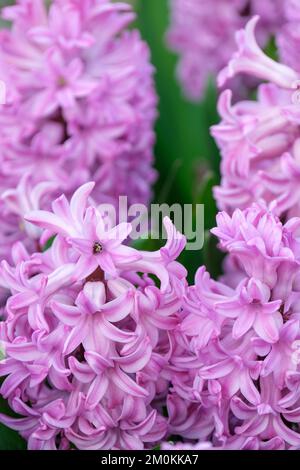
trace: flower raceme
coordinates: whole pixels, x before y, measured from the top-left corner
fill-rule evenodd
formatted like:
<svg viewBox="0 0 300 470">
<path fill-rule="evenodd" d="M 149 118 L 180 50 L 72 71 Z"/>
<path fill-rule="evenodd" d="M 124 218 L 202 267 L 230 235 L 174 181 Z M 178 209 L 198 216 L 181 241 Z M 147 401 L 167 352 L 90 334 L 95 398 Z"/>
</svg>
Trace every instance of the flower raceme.
<svg viewBox="0 0 300 470">
<path fill-rule="evenodd" d="M 300 447 L 300 429 L 299 388 L 300 366 L 299 355 L 295 354 L 300 337 L 299 299 L 300 259 L 299 218 L 292 219 L 283 225 L 273 211 L 265 206 L 255 204 L 244 211 L 236 209 L 231 217 L 226 213 L 220 213 L 213 233 L 219 238 L 220 246 L 227 254 L 224 277 L 218 281 L 212 280 L 203 266 L 198 270 L 195 280 L 195 285 L 188 288 L 178 328 L 171 332 L 173 339 L 173 351 L 169 372 L 172 385 L 168 398 L 169 434 L 183 437 L 184 445 L 192 449 L 294 449 Z M 226 283 L 227 277 L 237 282 Z M 181 448 L 179 442 L 174 448 Z"/>
<path fill-rule="evenodd" d="M 148 449 L 162 443 L 162 449 L 296 449 L 300 447 L 300 324 L 299 91 L 299 62 L 297 57 L 299 5 L 293 0 L 285 1 L 286 24 L 277 35 L 282 64 L 273 61 L 262 52 L 255 39 L 256 16 L 237 35 L 239 50 L 219 75 L 220 87 L 240 72 L 269 82 L 259 86 L 257 100 L 231 103 L 232 93 L 226 89 L 218 99 L 222 122 L 211 130 L 222 151 L 222 184 L 214 190 L 220 209 L 213 234 L 218 237 L 220 249 L 226 253 L 223 277 L 214 281 L 203 266 L 198 269 L 193 287 L 187 285 L 185 268 L 176 260 L 185 246 L 185 237 L 178 232 L 168 218 L 163 219 L 168 236 L 166 245 L 155 253 L 135 249 L 126 242 L 132 229 L 130 222 L 112 226 L 96 203 L 115 202 L 119 194 L 129 195 L 129 202 L 148 202 L 154 174 L 152 167 L 153 126 L 156 103 L 148 50 L 135 31 L 123 31 L 133 18 L 129 5 L 103 0 L 54 0 L 47 9 L 43 1 L 18 0 L 16 5 L 3 10 L 3 17 L 12 22 L 12 29 L 0 32 L 0 78 L 8 83 L 7 104 L 0 109 L 1 174 L 0 179 L 0 212 L 3 217 L 0 236 L 1 340 L 6 357 L 0 361 L 1 393 L 17 416 L 0 415 L 0 421 L 25 437 L 29 449 Z M 192 98 L 200 97 L 206 77 L 196 71 L 195 50 L 189 44 L 181 25 L 182 12 L 210 28 L 211 2 L 181 1 L 174 18 L 179 30 L 169 33 L 174 46 L 185 44 L 185 56 L 179 72 Z M 231 32 L 242 26 L 252 12 L 260 13 L 262 42 L 283 18 L 273 13 L 274 1 L 220 1 L 218 29 Z M 218 47 L 218 35 L 211 29 L 210 44 L 200 43 L 210 71 L 219 70 L 227 61 L 233 45 Z M 42 247 L 53 238 L 50 248 L 43 252 Z M 171 444 L 175 435 L 184 441 Z M 54 199 L 61 187 L 65 194 Z M 82 184 L 93 176 L 95 183 Z"/>
<path fill-rule="evenodd" d="M 236 210 L 231 217 L 225 212 L 220 213 L 213 233 L 219 238 L 220 248 L 227 253 L 224 276 L 218 281 L 212 280 L 204 267 L 198 269 L 194 286 L 187 287 L 185 269 L 175 260 L 186 244 L 168 218 L 164 221 L 168 236 L 167 244 L 157 252 L 140 251 L 123 244 L 130 231 L 130 223 L 107 228 L 102 215 L 89 198 L 94 184 L 88 183 L 77 190 L 70 201 L 63 195 L 53 202 L 51 211 L 31 211 L 25 218 L 42 231 L 40 244 L 55 234 L 54 244 L 46 251 L 29 254 L 19 241 L 13 247 L 14 266 L 2 261 L 0 276 L 1 284 L 9 293 L 0 330 L 0 336 L 6 356 L 0 363 L 0 373 L 4 378 L 0 391 L 18 417 L 0 416 L 1 422 L 19 431 L 28 442 L 28 449 L 137 449 L 150 448 L 175 435 L 183 439 L 185 448 L 202 449 L 293 449 L 300 447 L 299 387 L 300 367 L 296 348 L 300 340 L 299 302 L 300 298 L 300 218 L 293 218 L 283 225 L 271 206 L 256 204 L 245 210 Z M 164 443 L 163 448 L 173 448 L 171 443 Z"/>
<path fill-rule="evenodd" d="M 154 140 L 153 126 L 156 115 L 156 97 L 153 81 L 153 68 L 149 60 L 149 50 L 136 31 L 126 29 L 135 17 L 128 4 L 109 0 L 53 0 L 48 8 L 44 0 L 18 0 L 14 6 L 7 7 L 2 10 L 2 17 L 11 22 L 11 28 L 0 30 L 0 78 L 6 84 L 6 104 L 0 107 L 0 147 L 1 160 L 0 183 L 0 213 L 5 222 L 1 228 L 0 247 L 1 253 L 17 239 L 24 239 L 23 231 L 19 224 L 22 220 L 5 197 L 7 190 L 23 189 L 22 176 L 31 173 L 30 184 L 33 188 L 40 183 L 51 182 L 54 187 L 40 202 L 43 209 L 48 209 L 51 200 L 59 194 L 57 188 L 69 195 L 81 184 L 93 179 L 97 184 L 93 195 L 99 203 L 107 202 L 117 204 L 119 195 L 127 195 L 130 203 L 148 203 L 151 195 L 151 185 L 155 178 L 155 173 L 152 167 L 152 152 Z"/>
<path fill-rule="evenodd" d="M 186 289 L 186 270 L 175 260 L 185 246 L 185 238 L 176 231 L 169 218 L 164 220 L 168 236 L 166 246 L 153 253 L 138 251 L 123 244 L 130 231 L 130 224 L 121 224 L 107 230 L 100 212 L 88 202 L 94 183 L 88 183 L 77 190 L 69 203 L 64 195 L 53 202 L 53 212 L 33 211 L 26 215 L 26 220 L 42 230 L 41 241 L 55 234 L 55 240 L 48 250 L 30 255 L 19 241 L 13 248 L 15 265 L 11 266 L 4 260 L 1 266 L 1 283 L 10 292 L 4 313 L 5 319 L 0 325 L 0 336 L 5 352 L 5 359 L 0 362 L 0 374 L 5 377 L 1 387 L 1 393 L 20 417 L 12 418 L 1 414 L 0 421 L 21 433 L 28 442 L 28 449 L 140 449 L 152 447 L 166 436 L 167 421 L 163 414 L 168 388 L 167 368 L 172 350 L 170 334 L 178 325 L 178 315 Z"/>
<path fill-rule="evenodd" d="M 278 35 L 281 63 L 277 63 L 265 55 L 256 42 L 255 33 L 258 17 L 254 17 L 237 35 L 238 51 L 219 75 L 219 85 L 223 87 L 227 80 L 242 72 L 270 83 L 259 85 L 257 101 L 240 101 L 232 105 L 232 92 L 226 89 L 219 98 L 219 111 L 223 121 L 211 130 L 222 152 L 222 184 L 214 193 L 222 211 L 217 218 L 217 227 L 211 232 L 219 238 L 219 246 L 227 254 L 224 264 L 224 274 L 218 281 L 212 280 L 204 266 L 198 269 L 194 286 L 188 287 L 178 327 L 171 332 L 173 346 L 169 369 L 170 391 L 167 401 L 170 440 L 173 435 L 180 436 L 184 443 L 164 443 L 162 448 L 219 449 L 298 449 L 300 445 L 299 345 L 300 333 L 299 300 L 300 259 L 299 178 L 298 158 L 299 148 L 299 63 L 297 53 L 299 6 L 293 0 L 285 2 L 287 23 Z"/>
<path fill-rule="evenodd" d="M 193 100 L 199 100 L 203 95 L 209 76 L 215 76 L 228 62 L 235 48 L 234 37 L 236 31 L 242 28 L 253 15 L 260 15 L 262 19 L 260 30 L 260 43 L 265 46 L 270 35 L 275 33 L 281 25 L 283 16 L 281 0 L 170 0 L 171 24 L 168 34 L 168 42 L 171 48 L 180 55 L 177 73 L 179 79 L 188 97 Z M 241 92 L 241 88 L 245 87 L 245 81 L 239 81 L 235 89 Z"/>
<path fill-rule="evenodd" d="M 281 46 L 279 50 L 282 63 L 278 63 L 266 56 L 257 45 L 254 28 L 259 24 L 258 17 L 254 17 L 245 28 L 237 33 L 238 51 L 219 75 L 219 86 L 224 86 L 226 80 L 241 72 L 268 81 L 258 86 L 257 101 L 240 101 L 233 105 L 231 103 L 232 94 L 230 90 L 225 90 L 220 97 L 218 106 L 222 121 L 211 130 L 220 148 L 222 157 L 221 169 L 222 177 L 221 186 L 215 189 L 215 195 L 220 209 L 232 212 L 236 207 L 245 208 L 261 198 L 268 203 L 276 201 L 276 213 L 287 220 L 291 217 L 300 215 L 299 198 L 299 177 L 300 173 L 299 158 L 300 147 L 299 120 L 299 66 L 296 57 L 297 50 L 291 36 L 296 40 L 294 33 L 295 22 L 289 20 L 278 36 L 278 41 Z M 287 10 L 294 8 L 296 15 L 297 2 L 285 1 Z"/>
</svg>

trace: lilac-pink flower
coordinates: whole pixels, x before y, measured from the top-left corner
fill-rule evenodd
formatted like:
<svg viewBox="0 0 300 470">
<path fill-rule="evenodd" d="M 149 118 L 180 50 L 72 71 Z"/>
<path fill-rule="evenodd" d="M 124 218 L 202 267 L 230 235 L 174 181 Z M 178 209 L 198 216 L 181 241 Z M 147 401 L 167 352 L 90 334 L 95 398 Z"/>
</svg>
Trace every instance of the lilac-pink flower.
<svg viewBox="0 0 300 470">
<path fill-rule="evenodd" d="M 287 0 L 284 3 L 284 11 L 286 19 L 286 23 L 279 30 L 276 38 L 279 50 L 280 56 L 284 63 L 293 68 L 294 70 L 299 71 L 298 50 L 300 37 L 299 32 L 299 24 L 300 12 L 299 3 L 295 0 Z"/>
<path fill-rule="evenodd" d="M 242 394 L 248 401 L 256 403 L 260 399 L 256 388 L 253 383 L 259 376 L 260 368 L 260 364 L 255 361 L 255 357 L 248 344 L 249 338 L 245 337 L 242 345 L 232 343 L 231 345 L 226 345 L 227 350 L 223 351 L 221 346 L 220 350 L 215 352 L 215 363 L 208 365 L 202 367 L 199 372 L 200 377 L 210 381 L 217 379 L 221 386 L 223 399 L 229 398 L 241 391 Z"/>
<path fill-rule="evenodd" d="M 128 196 L 129 202 L 148 204 L 151 196 L 151 186 L 157 175 L 152 167 L 154 137 L 153 126 L 156 116 L 156 97 L 148 48 L 135 30 L 126 30 L 135 17 L 130 6 L 125 3 L 114 3 L 110 0 L 54 1 L 47 6 L 43 0 L 18 0 L 15 5 L 3 9 L 2 16 L 12 23 L 11 28 L 0 30 L 0 74 L 7 87 L 6 105 L 0 108 L 1 149 L 0 196 L 7 191 L 14 191 L 21 181 L 24 174 L 31 174 L 31 187 L 44 183 L 52 183 L 69 195 L 79 186 L 93 178 L 96 183 L 94 196 L 97 203 L 109 202 L 117 206 L 119 195 Z M 24 238 L 18 227 L 19 219 L 8 211 L 5 203 L 0 203 L 0 214 L 4 221 L 0 235 L 0 248 L 3 257 L 7 257 L 13 242 Z M 60 193 L 55 191 L 43 199 L 40 209 L 48 209 L 52 199 Z"/>
<path fill-rule="evenodd" d="M 217 7 L 211 0 L 169 0 L 171 20 L 167 38 L 170 47 L 180 55 L 177 71 L 178 77 L 189 99 L 197 100 L 202 97 L 209 78 L 216 76 L 229 60 L 235 48 L 234 40 L 236 31 L 242 28 L 253 15 L 261 15 L 260 34 L 260 45 L 266 45 L 269 37 L 276 32 L 282 23 L 283 13 L 282 1 L 254 0 L 249 1 L 239 0 L 218 0 Z M 235 89 L 240 91 L 245 87 L 245 81 L 239 81 Z"/>
<path fill-rule="evenodd" d="M 217 220 L 218 226 L 211 231 L 220 239 L 220 246 L 232 255 L 237 255 L 240 263 L 248 276 L 258 279 L 271 288 L 275 287 L 275 284 L 279 284 L 282 276 L 287 280 L 288 275 L 292 278 L 296 272 L 298 264 L 298 254 L 291 249 L 285 238 L 285 231 L 283 226 L 278 217 L 274 216 L 273 212 L 263 207 L 263 205 L 254 204 L 244 211 L 236 209 L 231 217 L 225 212 L 218 213 Z"/>
<path fill-rule="evenodd" d="M 231 407 L 233 413 L 245 423 L 236 427 L 235 431 L 238 435 L 242 434 L 246 436 L 255 436 L 259 435 L 264 439 L 270 439 L 279 436 L 291 446 L 299 446 L 300 440 L 300 434 L 289 428 L 283 418 L 287 421 L 299 423 L 299 408 L 292 410 L 287 410 L 278 404 L 280 394 L 280 390 L 274 386 L 273 381 L 269 378 L 265 378 L 260 380 L 261 388 L 261 396 L 260 403 L 254 406 L 247 404 L 237 397 L 232 398 Z"/>
<path fill-rule="evenodd" d="M 67 449 L 72 445 L 80 449 L 141 449 L 153 446 L 166 435 L 167 423 L 162 411 L 166 399 L 169 379 L 167 370 L 172 350 L 171 331 L 177 327 L 178 317 L 186 290 L 186 270 L 175 260 L 184 246 L 184 237 L 176 231 L 169 219 L 164 219 L 168 237 L 166 245 L 155 253 L 138 251 L 122 243 L 131 230 L 130 224 L 120 224 L 105 230 L 101 212 L 93 204 L 89 194 L 95 185 L 89 182 L 78 189 L 69 202 L 65 196 L 58 197 L 52 204 L 53 211 L 34 211 L 25 218 L 42 230 L 41 241 L 53 234 L 56 238 L 48 251 L 28 255 L 18 243 L 14 257 L 15 266 L 2 262 L 1 279 L 8 293 L 5 311 L 5 320 L 0 325 L 0 337 L 5 349 L 5 359 L 0 362 L 0 374 L 5 376 L 0 391 L 20 418 L 12 418 L 1 415 L 1 421 L 19 432 L 27 440 L 29 449 Z M 101 261 L 102 250 L 94 250 L 96 242 L 110 256 L 111 262 Z"/>
<path fill-rule="evenodd" d="M 281 304 L 281 300 L 270 301 L 270 289 L 260 281 L 253 278 L 243 282 L 238 286 L 236 295 L 232 298 L 229 298 L 216 304 L 217 312 L 227 317 L 236 319 L 232 332 L 233 338 L 238 338 L 244 335 L 252 326 L 258 336 L 268 342 L 277 343 L 279 336 L 279 330 L 282 324 L 282 317 L 279 311 Z"/>
<path fill-rule="evenodd" d="M 289 67 L 274 61 L 265 54 L 258 45 L 255 36 L 255 29 L 259 20 L 259 16 L 255 16 L 247 23 L 246 27 L 238 32 L 236 36 L 236 41 L 239 46 L 239 50 L 238 51 L 229 62 L 227 66 L 220 73 L 218 79 L 219 85 L 223 86 L 226 80 L 239 73 L 245 73 L 274 83 L 280 87 L 289 89 L 298 78 L 298 74 Z"/>
<path fill-rule="evenodd" d="M 172 443 L 172 441 L 169 442 L 163 442 L 161 446 L 161 450 L 170 450 L 174 451 L 179 450 L 190 450 L 197 451 L 202 450 L 200 451 L 207 450 L 211 450 L 213 445 L 209 442 L 199 442 L 195 444 L 189 443 L 184 443 L 180 442 Z"/>
<path fill-rule="evenodd" d="M 232 214 L 220 213 L 217 218 L 218 226 L 212 232 L 219 238 L 221 247 L 227 254 L 224 275 L 217 281 L 212 280 L 203 266 L 197 272 L 194 286 L 188 287 L 178 325 L 171 333 L 173 346 L 168 369 L 171 386 L 167 403 L 169 416 L 169 439 L 174 434 L 181 437 L 184 443 L 192 449 L 208 441 L 213 449 L 299 449 L 300 435 L 299 422 L 299 396 L 300 386 L 298 344 L 300 331 L 299 326 L 299 218 L 294 218 L 283 224 L 275 213 L 276 205 L 255 204 L 244 211 L 237 209 Z"/>
<path fill-rule="evenodd" d="M 208 441 L 200 441 L 196 443 L 184 443 L 180 442 L 172 443 L 171 441 L 162 443 L 161 448 L 163 450 L 174 450 L 172 451 L 181 450 L 199 451 L 210 450 L 284 450 L 284 443 L 282 439 L 278 437 L 275 437 L 269 440 L 264 441 L 260 441 L 257 437 L 253 437 L 233 436 L 225 441 L 224 443 L 218 443 L 215 445 Z"/>
<path fill-rule="evenodd" d="M 257 99 L 253 101 L 239 101 L 232 106 L 232 93 L 228 90 L 224 91 L 219 100 L 218 109 L 222 119 L 220 124 L 212 127 L 212 134 L 215 138 L 222 154 L 221 170 L 222 176 L 221 185 L 213 190 L 219 207 L 229 212 L 238 207 L 242 209 L 261 199 L 269 203 L 276 201 L 276 210 L 278 215 L 288 218 L 299 215 L 298 187 L 299 121 L 298 103 L 299 87 L 299 72 L 295 61 L 290 54 L 279 51 L 281 62 L 277 62 L 266 55 L 257 44 L 254 30 L 260 21 L 258 17 L 254 17 L 248 23 L 245 29 L 237 33 L 238 50 L 219 76 L 219 83 L 222 87 L 228 79 L 240 73 L 253 76 L 268 82 L 257 87 Z M 291 50 L 297 55 L 297 47 L 285 32 L 292 31 L 296 21 L 292 22 L 288 12 L 284 16 L 286 24 L 278 33 L 279 44 L 284 36 Z M 287 12 L 289 7 L 285 4 Z M 286 2 L 290 5 L 294 2 Z"/>
<path fill-rule="evenodd" d="M 262 377 L 267 376 L 272 373 L 274 377 L 274 381 L 276 385 L 282 388 L 285 382 L 287 372 L 290 373 L 297 370 L 297 362 L 293 354 L 295 350 L 295 343 L 299 337 L 299 321 L 292 318 L 285 323 L 280 330 L 280 334 L 278 340 L 273 344 L 267 345 L 262 341 L 257 338 L 252 339 L 258 354 L 262 351 L 265 353 L 267 352 L 267 356 L 262 363 L 261 375 Z"/>
<path fill-rule="evenodd" d="M 36 84 L 31 84 L 36 87 L 35 94 L 32 101 L 27 106 L 32 106 L 31 113 L 39 118 L 50 116 L 62 107 L 68 109 L 76 106 L 76 100 L 86 98 L 97 86 L 96 80 L 85 80 L 82 76 L 84 69 L 84 64 L 80 59 L 75 58 L 68 64 L 65 63 L 62 53 L 58 50 L 49 50 L 47 56 L 46 67 L 40 74 L 36 76 Z M 39 92 L 39 86 L 41 89 Z"/>
<path fill-rule="evenodd" d="M 53 213 L 42 211 L 32 212 L 26 216 L 27 220 L 44 229 L 51 235 L 62 235 L 66 237 L 67 243 L 75 249 L 80 255 L 77 266 L 77 272 L 78 278 L 87 277 L 95 271 L 98 266 L 103 270 L 114 276 L 117 274 L 117 270 L 116 265 L 127 264 L 141 257 L 136 252 L 122 243 L 128 236 L 131 230 L 130 224 L 126 223 L 122 223 L 117 226 L 110 229 L 106 228 L 104 219 L 100 212 L 93 207 L 86 208 L 87 201 L 90 194 L 94 187 L 94 183 L 87 183 L 77 190 L 72 197 L 69 205 L 64 195 L 62 196 L 53 203 Z"/>
</svg>

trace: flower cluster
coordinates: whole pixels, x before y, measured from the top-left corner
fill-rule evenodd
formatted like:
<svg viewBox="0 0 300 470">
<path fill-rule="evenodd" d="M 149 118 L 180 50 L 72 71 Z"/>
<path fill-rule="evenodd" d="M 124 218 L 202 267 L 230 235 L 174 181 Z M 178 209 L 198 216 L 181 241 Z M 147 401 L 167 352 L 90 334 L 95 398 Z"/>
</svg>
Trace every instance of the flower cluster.
<svg viewBox="0 0 300 470">
<path fill-rule="evenodd" d="M 300 39 L 299 24 L 300 16 L 300 5 L 298 0 L 286 0 L 284 3 L 284 11 L 286 22 L 282 27 L 278 30 L 276 38 L 280 56 L 284 63 L 288 65 L 299 72 L 300 72 L 298 56 L 299 45 Z"/>
<path fill-rule="evenodd" d="M 171 24 L 168 34 L 168 43 L 173 50 L 180 54 L 180 59 L 177 72 L 178 77 L 184 88 L 187 95 L 193 100 L 197 100 L 202 97 L 209 76 L 215 76 L 228 62 L 235 48 L 234 38 L 236 31 L 243 27 L 252 16 L 256 14 L 260 15 L 262 19 L 260 33 L 260 43 L 265 46 L 270 34 L 276 32 L 282 21 L 282 0 L 276 0 L 170 0 Z M 239 82 L 238 84 L 240 91 L 244 82 Z"/>
<path fill-rule="evenodd" d="M 168 389 L 168 375 L 167 368 L 172 350 L 171 333 L 178 325 L 178 315 L 186 289 L 186 270 L 175 260 L 185 246 L 185 238 L 177 232 L 169 219 L 164 221 L 168 237 L 166 245 L 157 252 L 142 252 L 123 244 L 131 229 L 131 224 L 123 223 L 113 227 L 99 209 L 87 203 L 94 184 L 89 182 L 77 190 L 69 203 L 64 195 L 53 201 L 53 211 L 32 211 L 25 218 L 42 229 L 41 244 L 51 235 L 56 237 L 49 250 L 29 255 L 20 241 L 15 244 L 12 251 L 14 267 L 2 260 L 0 281 L 10 292 L 4 313 L 6 320 L 0 323 L 0 337 L 6 357 L 0 364 L 0 375 L 5 377 L 0 390 L 1 394 L 20 417 L 14 418 L 0 414 L 1 422 L 18 431 L 28 442 L 28 449 L 65 449 L 74 448 L 86 450 L 111 449 L 140 449 L 151 447 L 163 439 L 167 431 L 167 420 L 163 415 Z"/>
<path fill-rule="evenodd" d="M 232 212 L 236 207 L 245 208 L 251 203 L 263 198 L 267 203 L 277 201 L 276 213 L 280 216 L 287 218 L 300 215 L 300 195 L 299 188 L 300 166 L 299 99 L 299 66 L 296 60 L 297 48 L 290 50 L 287 44 L 293 46 L 287 35 L 293 33 L 293 22 L 287 23 L 279 36 L 283 60 L 286 64 L 276 62 L 265 55 L 258 46 L 255 37 L 255 27 L 259 19 L 255 16 L 248 24 L 245 30 L 240 31 L 237 36 L 239 50 L 219 76 L 219 82 L 222 86 L 227 79 L 240 72 L 247 73 L 269 82 L 258 87 L 257 101 L 242 101 L 231 105 L 231 90 L 225 90 L 219 100 L 219 110 L 222 120 L 220 124 L 213 127 L 212 132 L 221 150 L 222 158 L 221 172 L 222 176 L 221 186 L 215 189 L 215 195 L 220 209 Z M 287 6 L 292 5 L 287 1 Z"/>
<path fill-rule="evenodd" d="M 40 202 L 43 209 L 48 209 L 52 199 L 62 191 L 70 195 L 78 186 L 92 179 L 96 182 L 95 197 L 97 201 L 116 204 L 119 195 L 127 195 L 130 203 L 148 203 L 155 174 L 152 164 L 154 139 L 153 126 L 156 115 L 156 96 L 153 83 L 153 68 L 149 61 L 149 50 L 137 31 L 125 29 L 135 17 L 127 3 L 114 3 L 110 0 L 53 0 L 48 8 L 44 0 L 18 0 L 16 5 L 4 8 L 1 17 L 11 22 L 11 28 L 0 30 L 0 79 L 6 84 L 6 104 L 0 107 L 0 211 L 2 222 L 0 233 L 0 253 L 9 259 L 7 246 L 12 246 L 11 241 L 34 235 L 30 231 L 23 235 L 19 210 L 10 204 L 11 190 L 17 191 L 22 201 L 28 196 L 25 186 L 30 185 L 36 196 L 33 206 Z M 42 187 L 33 188 L 43 182 L 52 182 L 43 187 L 44 200 L 40 201 Z M 21 179 L 28 174 L 32 176 L 26 183 Z"/>
<path fill-rule="evenodd" d="M 220 239 L 220 247 L 228 253 L 226 274 L 237 281 L 230 286 L 224 280 L 213 281 L 203 266 L 198 270 L 194 286 L 188 288 L 179 326 L 171 333 L 173 338 L 173 353 L 169 370 L 172 386 L 168 401 L 170 433 L 181 437 L 195 449 L 214 447 L 224 449 L 291 449 L 300 447 L 300 356 L 299 352 L 300 336 L 299 304 L 300 300 L 300 241 L 299 237 L 300 219 L 296 217 L 283 225 L 274 213 L 263 205 L 255 204 L 246 210 L 235 210 L 231 218 L 226 212 L 218 214 L 217 227 L 212 232 Z"/>
<path fill-rule="evenodd" d="M 191 99 L 201 97 L 209 73 L 218 74 L 220 88 L 241 73 L 268 83 L 260 84 L 256 100 L 232 102 L 231 88 L 221 92 L 218 107 L 222 121 L 211 129 L 221 151 L 221 185 L 213 190 L 221 211 L 213 231 L 225 256 L 223 276 L 214 281 L 203 266 L 198 269 L 194 285 L 188 287 L 186 269 L 176 260 L 185 246 L 185 237 L 178 232 L 168 217 L 163 220 L 168 238 L 164 247 L 152 252 L 138 250 L 127 242 L 134 224 L 112 220 L 106 203 L 117 205 L 119 195 L 127 195 L 130 203 L 148 203 L 155 174 L 152 163 L 156 98 L 148 49 L 136 31 L 127 29 L 134 16 L 128 4 L 106 0 L 19 0 L 3 10 L 3 18 L 11 22 L 11 29 L 0 31 L 0 79 L 7 85 L 6 104 L 0 107 L 0 341 L 5 359 L 0 360 L 0 393 L 14 412 L 13 417 L 0 413 L 0 423 L 18 431 L 32 450 L 118 450 L 163 448 L 203 450 L 218 449 L 300 449 L 300 439 L 300 79 L 298 52 L 300 44 L 300 2 L 293 0 L 172 0 L 172 25 L 168 36 L 171 47 L 182 55 L 177 73 Z M 276 31 L 280 62 L 272 59 L 260 49 Z M 232 56 L 235 35 L 239 50 Z M 258 42 L 254 30 L 258 24 Z"/>
</svg>

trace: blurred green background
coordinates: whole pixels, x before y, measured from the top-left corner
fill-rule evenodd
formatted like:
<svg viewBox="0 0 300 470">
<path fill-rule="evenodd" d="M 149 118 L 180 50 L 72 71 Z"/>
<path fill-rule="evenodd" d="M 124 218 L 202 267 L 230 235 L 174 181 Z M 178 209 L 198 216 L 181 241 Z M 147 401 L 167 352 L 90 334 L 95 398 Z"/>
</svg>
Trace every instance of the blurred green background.
<svg viewBox="0 0 300 470">
<path fill-rule="evenodd" d="M 159 100 L 159 115 L 156 125 L 156 132 L 157 140 L 155 150 L 156 166 L 159 176 L 154 192 L 154 201 L 158 203 L 192 203 L 205 204 L 205 226 L 206 232 L 204 248 L 198 252 L 187 251 L 182 254 L 181 261 L 189 270 L 189 282 L 193 281 L 195 271 L 202 263 L 206 265 L 211 274 L 215 276 L 219 274 L 221 255 L 216 249 L 215 241 L 209 234 L 209 229 L 215 225 L 216 206 L 212 196 L 212 186 L 218 183 L 219 177 L 219 153 L 209 133 L 210 126 L 218 121 L 216 109 L 216 90 L 213 83 L 208 84 L 206 96 L 202 103 L 196 104 L 188 103 L 175 79 L 175 73 L 177 57 L 167 49 L 165 35 L 168 25 L 168 0 L 127 0 L 133 4 L 137 14 L 137 18 L 134 26 L 140 30 L 143 38 L 147 41 L 151 50 L 152 61 L 156 69 L 155 81 Z M 0 450 L 26 448 L 23 440 L 14 432 L 0 425 Z M 156 241 L 143 241 L 143 248 L 156 249 Z M 4 400 L 0 398 L 0 411 L 7 413 L 7 405 Z M 0 7 L 13 1 L 0 0 Z"/>
<path fill-rule="evenodd" d="M 190 103 L 184 96 L 175 78 L 177 59 L 176 55 L 169 51 L 166 44 L 165 36 L 169 21 L 169 0 L 131 0 L 137 13 L 136 25 L 151 49 L 152 61 L 156 69 L 155 81 L 159 100 L 159 115 L 156 126 L 157 141 L 155 151 L 156 167 L 160 176 L 155 188 L 155 202 L 205 204 L 205 223 L 206 235 L 204 248 L 198 252 L 186 252 L 182 254 L 181 261 L 189 270 L 189 281 L 192 282 L 196 269 L 204 262 L 213 275 L 219 274 L 220 254 L 215 248 L 215 243 L 209 234 L 209 229 L 215 225 L 216 206 L 212 196 L 212 187 L 219 182 L 219 153 L 215 144 L 209 133 L 209 127 L 219 121 L 216 109 L 216 89 L 212 82 L 208 84 L 204 100 L 197 104 Z"/>
</svg>

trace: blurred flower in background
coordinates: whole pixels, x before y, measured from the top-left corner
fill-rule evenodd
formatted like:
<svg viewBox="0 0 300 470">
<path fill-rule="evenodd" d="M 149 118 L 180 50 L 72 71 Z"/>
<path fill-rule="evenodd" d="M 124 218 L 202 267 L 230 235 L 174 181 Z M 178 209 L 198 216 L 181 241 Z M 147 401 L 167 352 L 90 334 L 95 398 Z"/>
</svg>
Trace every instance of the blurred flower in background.
<svg viewBox="0 0 300 470">
<path fill-rule="evenodd" d="M 299 24 L 300 16 L 300 5 L 298 0 L 286 0 L 284 3 L 284 10 L 286 21 L 282 28 L 278 31 L 277 38 L 277 42 L 281 59 L 288 65 L 295 69 L 295 70 L 299 71 L 299 52 L 300 30 Z"/>
<path fill-rule="evenodd" d="M 149 50 L 136 30 L 125 30 L 136 17 L 127 3 L 113 3 L 109 0 L 54 0 L 47 8 L 44 0 L 18 0 L 15 5 L 2 9 L 2 16 L 11 26 L 0 33 L 0 77 L 7 85 L 7 102 L 0 110 L 0 152 L 1 156 L 0 189 L 1 200 L 0 212 L 4 220 L 1 231 L 0 251 L 4 257 L 10 238 L 17 239 L 21 228 L 18 224 L 21 208 L 10 205 L 8 195 L 19 186 L 24 175 L 29 174 L 32 187 L 42 182 L 51 182 L 56 187 L 69 193 L 82 183 L 91 178 L 96 181 L 95 200 L 117 204 L 117 199 L 120 194 L 128 196 L 129 203 L 139 202 L 147 204 L 151 196 L 152 184 L 156 177 L 153 167 L 154 124 L 157 100 L 152 76 L 154 70 L 149 60 Z M 46 193 L 41 207 L 48 207 Z"/>
<path fill-rule="evenodd" d="M 186 287 L 186 270 L 176 260 L 185 245 L 185 238 L 177 232 L 169 219 L 164 220 L 168 236 L 167 244 L 160 250 L 153 252 L 138 251 L 123 244 L 131 229 L 130 224 L 122 223 L 105 233 L 102 214 L 87 202 L 95 184 L 89 183 L 79 187 L 69 203 L 63 195 L 53 203 L 53 212 L 39 211 L 30 212 L 25 218 L 43 229 L 44 234 L 51 232 L 58 235 L 47 252 L 29 255 L 20 242 L 15 247 L 15 267 L 2 262 L 1 275 L 11 293 L 6 304 L 5 321 L 0 323 L 0 336 L 7 358 L 0 363 L 0 376 L 6 376 L 0 391 L 20 418 L 14 418 L 0 413 L 0 421 L 19 432 L 28 442 L 28 450 L 66 450 L 73 446 L 82 450 L 117 449 L 121 450 L 151 448 L 163 439 L 167 431 L 167 419 L 163 415 L 168 389 L 168 377 L 166 371 L 172 348 L 169 332 L 178 326 L 178 317 Z"/>
<path fill-rule="evenodd" d="M 220 187 L 214 189 L 219 208 L 232 212 L 236 207 L 245 208 L 253 202 L 263 198 L 268 203 L 276 203 L 274 211 L 284 219 L 300 215 L 300 194 L 299 189 L 300 171 L 299 94 L 299 66 L 296 59 L 298 48 L 292 49 L 292 54 L 286 44 L 288 34 L 294 34 L 294 21 L 286 23 L 278 39 L 281 44 L 280 55 L 285 63 L 293 65 L 294 68 L 270 59 L 258 46 L 255 35 L 255 28 L 259 21 L 258 16 L 249 22 L 245 29 L 237 34 L 238 51 L 229 62 L 228 66 L 218 76 L 222 85 L 236 74 L 244 73 L 270 82 L 259 85 L 256 101 L 240 101 L 232 106 L 231 102 L 232 92 L 226 89 L 220 97 L 218 106 L 222 121 L 211 130 L 220 148 L 222 157 L 221 168 L 222 178 Z M 291 6 L 288 1 L 285 6 Z"/>
<path fill-rule="evenodd" d="M 171 22 L 167 37 L 169 46 L 180 55 L 177 70 L 177 74 L 187 96 L 193 100 L 202 99 L 209 77 L 214 77 L 226 64 L 230 58 L 235 48 L 235 32 L 245 25 L 248 20 L 255 14 L 259 14 L 262 20 L 260 24 L 259 38 L 261 46 L 266 46 L 272 34 L 276 32 L 282 21 L 282 10 L 283 4 L 282 0 L 169 0 L 170 6 Z M 236 85 L 236 89 L 241 94 L 244 87 L 243 81 L 239 81 Z"/>
</svg>

